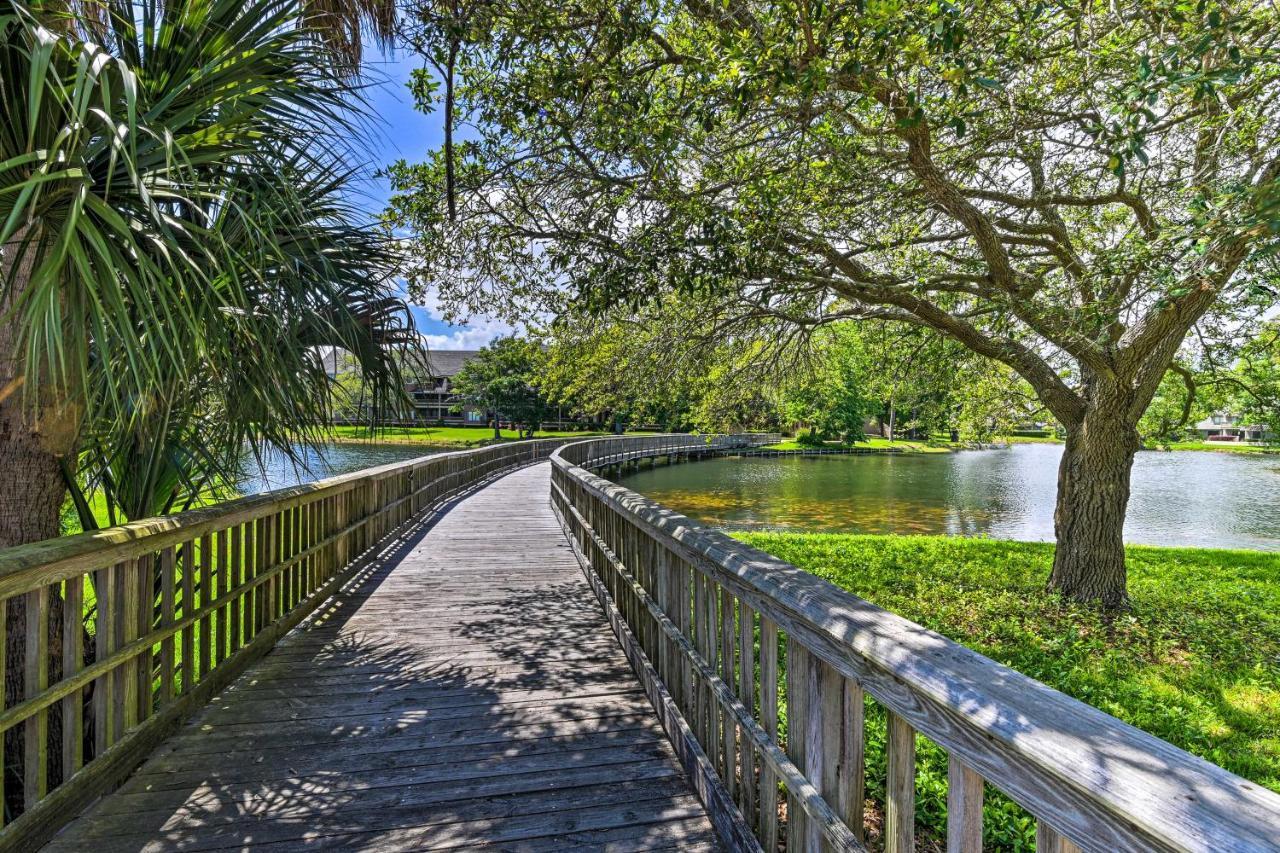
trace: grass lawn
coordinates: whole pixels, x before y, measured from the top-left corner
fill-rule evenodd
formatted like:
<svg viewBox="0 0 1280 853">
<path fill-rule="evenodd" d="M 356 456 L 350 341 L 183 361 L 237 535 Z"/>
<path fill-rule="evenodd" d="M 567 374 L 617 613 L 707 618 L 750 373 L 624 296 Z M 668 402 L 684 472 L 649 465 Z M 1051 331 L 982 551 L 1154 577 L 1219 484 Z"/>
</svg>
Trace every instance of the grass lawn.
<svg viewBox="0 0 1280 853">
<path fill-rule="evenodd" d="M 1280 446 L 1222 442 L 1208 442 L 1196 440 L 1171 443 L 1167 445 L 1151 446 L 1149 450 L 1166 450 L 1180 451 L 1184 450 L 1226 452 L 1250 454 L 1280 454 Z M 997 441 L 1013 444 L 1031 443 L 1062 444 L 1064 440 L 1054 437 L 1002 436 Z"/>
<path fill-rule="evenodd" d="M 360 426 L 332 426 L 331 430 L 333 441 L 373 441 L 383 443 L 410 443 L 452 448 L 474 447 L 494 442 L 494 433 L 492 427 L 389 427 L 372 429 Z M 534 438 L 588 437 L 611 434 L 600 432 L 539 430 L 534 434 Z M 515 430 L 501 430 L 503 440 L 515 440 L 521 437 Z"/>
<path fill-rule="evenodd" d="M 1184 441 L 1172 443 L 1167 446 L 1169 450 L 1193 450 L 1227 452 L 1253 454 L 1275 454 L 1280 453 L 1280 447 L 1273 445 L 1261 445 L 1227 442 Z"/>
<path fill-rule="evenodd" d="M 896 440 L 892 442 L 882 437 L 871 437 L 865 440 L 855 442 L 851 445 L 846 445 L 836 441 L 826 442 L 826 446 L 836 449 L 847 447 L 883 449 L 896 448 L 904 451 L 930 453 L 943 453 L 952 452 L 950 447 L 930 444 L 920 441 Z M 801 444 L 794 440 L 785 440 L 776 444 L 768 445 L 766 449 L 789 450 L 809 450 L 814 448 Z"/>
<path fill-rule="evenodd" d="M 1021 444 L 1063 444 L 1063 440 L 1053 436 L 1001 436 L 993 440 L 998 443 Z"/>
<path fill-rule="evenodd" d="M 737 538 L 827 579 L 883 607 L 929 627 L 985 655 L 1268 788 L 1280 793 L 1280 554 L 1246 551 L 1133 547 L 1129 549 L 1130 585 L 1135 611 L 1110 623 L 1097 613 L 1066 604 L 1042 592 L 1052 559 L 1052 545 L 947 537 L 743 533 Z M 925 831 L 940 839 L 945 825 L 946 761 L 941 749 L 919 740 L 918 816 Z M 990 849 L 1033 850 L 1034 825 L 1025 813 L 988 787 L 986 842 Z M 884 800 L 884 717 L 877 706 L 868 708 L 868 795 Z"/>
</svg>

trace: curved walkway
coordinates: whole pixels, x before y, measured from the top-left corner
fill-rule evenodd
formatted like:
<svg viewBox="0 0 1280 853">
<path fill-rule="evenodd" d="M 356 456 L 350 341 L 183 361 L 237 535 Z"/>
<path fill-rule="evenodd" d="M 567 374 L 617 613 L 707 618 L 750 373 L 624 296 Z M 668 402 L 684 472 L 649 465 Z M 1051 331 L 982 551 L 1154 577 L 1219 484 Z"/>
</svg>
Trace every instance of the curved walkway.
<svg viewBox="0 0 1280 853">
<path fill-rule="evenodd" d="M 171 739 L 118 790 L 87 811 L 44 849 L 49 851 L 290 850 L 423 850 L 716 849 L 713 832 L 621 650 L 614 639 L 548 505 L 549 464 L 544 463 L 506 475 L 455 503 L 433 523 L 426 524 L 315 617 L 295 631 Z"/>
</svg>

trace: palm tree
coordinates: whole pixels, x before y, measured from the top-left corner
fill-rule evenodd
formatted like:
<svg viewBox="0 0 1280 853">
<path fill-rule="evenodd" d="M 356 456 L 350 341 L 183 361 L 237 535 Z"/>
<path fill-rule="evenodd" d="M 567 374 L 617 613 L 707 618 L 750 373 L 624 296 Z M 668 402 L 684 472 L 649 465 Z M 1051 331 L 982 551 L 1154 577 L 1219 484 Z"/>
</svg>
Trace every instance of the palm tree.
<svg viewBox="0 0 1280 853">
<path fill-rule="evenodd" d="M 73 465 L 85 427 L 125 434 L 138 418 L 153 416 L 165 388 L 177 394 L 185 377 L 238 386 L 245 396 L 230 412 L 244 428 L 273 439 L 314 422 L 328 399 L 305 342 L 335 343 L 356 353 L 389 394 L 395 362 L 380 355 L 377 336 L 403 330 L 406 319 L 385 309 L 391 252 L 378 238 L 354 226 L 342 202 L 347 176 L 334 153 L 351 127 L 351 87 L 339 76 L 326 43 L 303 24 L 316 8 L 291 0 L 110 0 L 92 20 L 10 5 L 0 17 L 0 247 L 0 547 L 57 536 L 68 462 Z"/>
<path fill-rule="evenodd" d="M 389 286 L 395 255 L 386 239 L 358 224 L 349 206 L 349 172 L 343 156 L 353 132 L 351 65 L 358 60 L 359 21 L 366 10 L 391 8 L 381 0 L 321 4 L 312 0 L 104 0 L 95 4 L 38 3 L 27 6 L 0 0 L 0 548 L 57 536 L 68 484 L 79 476 L 113 488 L 127 516 L 167 507 L 176 489 L 198 488 L 199 471 L 216 470 L 243 441 L 285 443 L 294 436 L 313 437 L 329 405 L 329 385 L 315 348 L 335 345 L 354 353 L 374 394 L 387 398 L 400 393 L 395 348 L 416 341 L 406 309 Z M 24 616 L 19 599 L 8 602 L 8 673 L 20 673 Z M 18 685 L 10 678 L 5 691 L 13 703 Z"/>
</svg>

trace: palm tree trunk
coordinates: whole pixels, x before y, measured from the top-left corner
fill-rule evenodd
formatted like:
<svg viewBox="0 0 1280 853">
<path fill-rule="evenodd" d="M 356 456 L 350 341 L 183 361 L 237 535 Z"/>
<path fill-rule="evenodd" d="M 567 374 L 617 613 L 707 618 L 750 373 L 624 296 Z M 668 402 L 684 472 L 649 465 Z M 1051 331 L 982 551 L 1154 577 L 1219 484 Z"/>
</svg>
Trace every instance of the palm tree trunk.
<svg viewBox="0 0 1280 853">
<path fill-rule="evenodd" d="M 78 425 L 77 408 L 50 396 L 48 386 L 37 389 L 26 388 L 18 323 L 11 319 L 0 328 L 0 549 L 57 537 L 61 531 L 61 510 L 67 491 L 63 475 L 63 459 L 74 456 Z M 7 601 L 4 697 L 7 708 L 23 699 L 26 614 L 25 599 L 19 595 Z M 35 253 L 18 249 L 29 233 L 23 228 L 0 256 L 0 315 L 5 315 L 31 279 Z M 14 806 L 21 799 L 22 759 L 22 727 L 15 727 L 4 734 L 6 789 Z M 50 601 L 51 640 L 61 638 L 61 598 L 55 594 Z M 58 744 L 59 718 L 50 719 L 50 744 Z M 51 647 L 51 657 L 60 661 L 60 651 Z"/>
</svg>

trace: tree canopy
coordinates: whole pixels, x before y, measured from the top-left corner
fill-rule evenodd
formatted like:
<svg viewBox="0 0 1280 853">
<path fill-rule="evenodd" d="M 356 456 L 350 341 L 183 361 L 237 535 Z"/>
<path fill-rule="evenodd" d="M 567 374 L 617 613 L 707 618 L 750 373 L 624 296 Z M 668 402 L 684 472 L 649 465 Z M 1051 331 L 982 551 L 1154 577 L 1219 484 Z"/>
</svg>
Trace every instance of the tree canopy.
<svg viewBox="0 0 1280 853">
<path fill-rule="evenodd" d="M 507 419 L 519 425 L 531 435 L 550 412 L 549 404 L 536 385 L 541 352 L 535 343 L 513 336 L 499 338 L 480 350 L 476 357 L 469 360 L 452 380 L 452 389 L 460 401 L 483 408 L 492 414 L 495 438 L 500 438 L 500 423 Z"/>
<path fill-rule="evenodd" d="M 839 317 L 890 319 L 931 328 L 1020 374 L 1069 434 L 1060 480 L 1054 586 L 1075 597 L 1125 605 L 1121 530 L 1138 422 L 1190 328 L 1206 314 L 1274 300 L 1280 180 L 1280 33 L 1268 2 L 1014 2 L 658 3 L 583 1 L 555 6 L 495 2 L 466 52 L 459 96 L 477 131 L 459 166 L 456 217 L 442 206 L 441 159 L 398 167 L 391 219 L 417 229 L 418 285 L 434 284 L 458 310 L 577 302 L 592 305 L 643 301 L 667 289 L 730 295 L 744 317 L 770 317 L 804 327 Z"/>
</svg>

